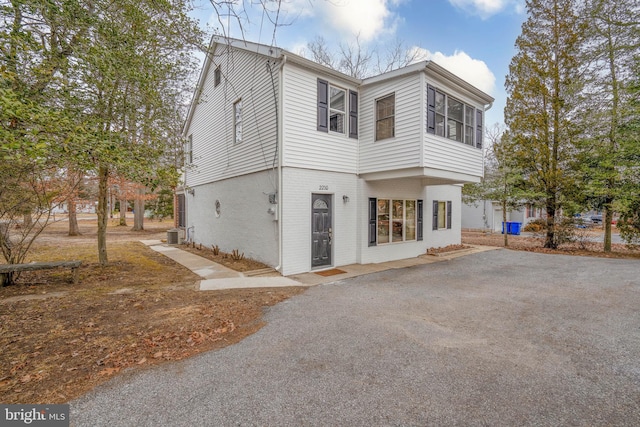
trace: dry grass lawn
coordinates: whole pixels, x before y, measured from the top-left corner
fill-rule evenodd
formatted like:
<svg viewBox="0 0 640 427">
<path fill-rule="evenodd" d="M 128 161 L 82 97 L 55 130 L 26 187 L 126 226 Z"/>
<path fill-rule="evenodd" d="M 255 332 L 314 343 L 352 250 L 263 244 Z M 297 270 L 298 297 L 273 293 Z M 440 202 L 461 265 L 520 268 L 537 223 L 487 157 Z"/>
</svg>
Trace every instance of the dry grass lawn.
<svg viewBox="0 0 640 427">
<path fill-rule="evenodd" d="M 533 236 L 528 233 L 520 235 L 508 235 L 508 249 L 520 250 L 554 254 L 564 254 L 584 256 L 591 256 L 615 258 L 640 258 L 640 248 L 630 248 L 623 244 L 612 244 L 612 251 L 608 253 L 603 252 L 603 243 L 592 241 L 589 239 L 601 236 L 603 232 L 602 228 L 593 228 L 595 229 L 578 230 L 576 241 L 562 244 L 558 249 L 547 249 L 543 247 L 544 239 L 542 236 Z M 476 231 L 464 231 L 462 234 L 462 243 L 490 246 L 504 247 L 504 235 L 500 233 L 487 233 Z"/>
<path fill-rule="evenodd" d="M 188 357 L 201 352 L 230 345 L 263 327 L 262 309 L 302 292 L 304 288 L 251 289 L 201 292 L 196 290 L 197 275 L 141 244 L 138 240 L 164 238 L 171 223 L 146 222 L 144 232 L 131 232 L 129 227 L 110 225 L 108 233 L 109 266 L 102 268 L 97 263 L 96 225 L 94 220 L 80 221 L 82 236 L 66 237 L 66 222 L 59 222 L 47 229 L 29 255 L 29 261 L 82 260 L 78 285 L 72 284 L 70 270 L 53 270 L 24 273 L 15 286 L 0 288 L 0 403 L 62 403 L 79 396 L 124 370 L 139 369 Z"/>
</svg>

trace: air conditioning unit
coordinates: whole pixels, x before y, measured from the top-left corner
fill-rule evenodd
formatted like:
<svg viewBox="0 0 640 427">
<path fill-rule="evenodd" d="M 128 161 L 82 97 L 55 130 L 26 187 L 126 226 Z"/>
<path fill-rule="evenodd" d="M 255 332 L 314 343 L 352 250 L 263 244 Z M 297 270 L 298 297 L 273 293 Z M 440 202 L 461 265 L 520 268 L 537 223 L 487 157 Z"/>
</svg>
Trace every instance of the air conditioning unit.
<svg viewBox="0 0 640 427">
<path fill-rule="evenodd" d="M 179 229 L 171 229 L 167 231 L 167 244 L 174 245 L 180 244 L 179 243 Z"/>
</svg>

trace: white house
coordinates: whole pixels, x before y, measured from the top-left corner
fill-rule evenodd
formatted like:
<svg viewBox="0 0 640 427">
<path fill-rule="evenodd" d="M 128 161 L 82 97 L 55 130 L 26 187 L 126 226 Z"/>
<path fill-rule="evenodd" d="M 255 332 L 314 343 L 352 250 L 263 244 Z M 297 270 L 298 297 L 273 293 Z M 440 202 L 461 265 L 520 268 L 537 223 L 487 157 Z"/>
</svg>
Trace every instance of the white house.
<svg viewBox="0 0 640 427">
<path fill-rule="evenodd" d="M 494 99 L 431 61 L 422 62 L 365 80 L 353 78 L 281 49 L 240 40 L 214 38 L 183 130 L 188 141 L 184 191 L 178 195 L 178 218 L 189 240 L 208 245 L 217 245 L 224 251 L 238 250 L 288 275 L 357 263 L 372 263 L 418 256 L 429 248 L 461 243 L 461 185 L 479 181 L 483 173 L 482 146 L 484 114 Z"/>
</svg>

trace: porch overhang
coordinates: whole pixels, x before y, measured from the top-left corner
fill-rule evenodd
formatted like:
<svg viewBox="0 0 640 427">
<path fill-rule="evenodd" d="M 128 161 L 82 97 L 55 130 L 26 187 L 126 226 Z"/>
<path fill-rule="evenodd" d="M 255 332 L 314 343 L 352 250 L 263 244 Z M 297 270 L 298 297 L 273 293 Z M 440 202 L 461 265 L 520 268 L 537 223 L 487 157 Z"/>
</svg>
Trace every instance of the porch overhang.
<svg viewBox="0 0 640 427">
<path fill-rule="evenodd" d="M 447 185 L 473 183 L 480 183 L 481 177 L 479 176 L 451 171 L 420 167 L 411 168 L 383 171 L 365 173 L 361 173 L 360 177 L 367 181 L 395 180 L 400 179 L 420 179 L 423 186 L 434 185 Z"/>
</svg>

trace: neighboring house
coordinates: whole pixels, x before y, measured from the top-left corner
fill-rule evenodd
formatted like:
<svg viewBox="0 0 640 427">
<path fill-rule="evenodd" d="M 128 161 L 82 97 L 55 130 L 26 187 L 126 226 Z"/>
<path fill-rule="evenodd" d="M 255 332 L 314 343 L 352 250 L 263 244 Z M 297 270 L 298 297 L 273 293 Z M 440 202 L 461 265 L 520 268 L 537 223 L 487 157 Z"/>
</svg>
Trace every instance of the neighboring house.
<svg viewBox="0 0 640 427">
<path fill-rule="evenodd" d="M 353 78 L 281 49 L 239 40 L 214 38 L 185 125 L 186 149 L 185 186 L 177 195 L 177 220 L 189 240 L 207 245 L 218 245 L 222 251 L 237 250 L 288 275 L 356 263 L 374 263 L 423 255 L 428 248 L 461 243 L 461 186 L 468 182 L 479 182 L 483 173 L 482 148 L 484 114 L 494 99 L 431 61 L 422 62 L 368 79 Z"/>
<path fill-rule="evenodd" d="M 474 203 L 463 203 L 461 211 L 462 215 L 462 228 L 472 230 L 489 230 L 502 233 L 503 212 L 501 203 L 497 201 L 481 200 Z M 530 222 L 544 217 L 542 209 L 526 203 L 523 207 L 507 212 L 507 222 L 517 222 L 521 223 L 523 227 Z"/>
</svg>

